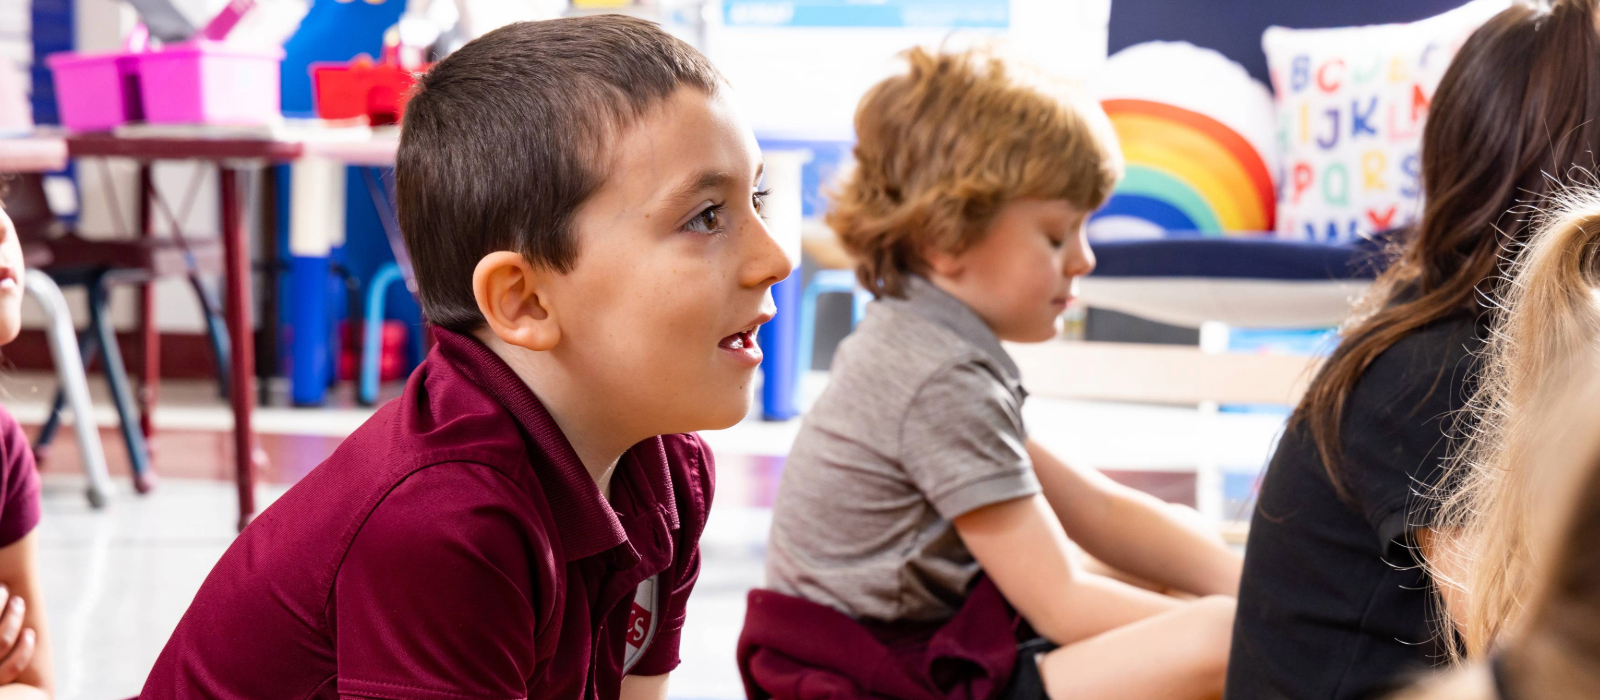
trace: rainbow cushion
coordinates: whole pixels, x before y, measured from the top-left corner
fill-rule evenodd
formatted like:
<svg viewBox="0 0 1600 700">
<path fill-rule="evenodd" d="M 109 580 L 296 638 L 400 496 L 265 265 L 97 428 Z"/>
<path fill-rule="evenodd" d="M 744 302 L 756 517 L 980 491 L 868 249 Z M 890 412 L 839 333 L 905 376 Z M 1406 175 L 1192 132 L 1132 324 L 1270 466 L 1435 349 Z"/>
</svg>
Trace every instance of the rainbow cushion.
<svg viewBox="0 0 1600 700">
<path fill-rule="evenodd" d="M 1240 66 L 1218 52 L 1182 42 L 1149 42 L 1128 47 L 1110 58 L 1096 92 L 1116 134 L 1125 162 L 1125 175 L 1106 204 L 1091 220 L 1090 236 L 1098 240 L 1255 235 L 1273 229 L 1275 210 L 1274 167 L 1270 158 L 1273 121 L 1271 93 Z"/>
<path fill-rule="evenodd" d="M 1217 235 L 1226 232 L 1258 232 L 1272 229 L 1275 202 L 1272 178 L 1259 153 L 1239 134 L 1217 120 L 1181 107 L 1139 99 L 1112 99 L 1102 103 L 1120 140 L 1126 163 L 1125 177 L 1099 215 L 1132 217 L 1148 221 L 1169 232 L 1193 232 L 1203 235 Z"/>
</svg>

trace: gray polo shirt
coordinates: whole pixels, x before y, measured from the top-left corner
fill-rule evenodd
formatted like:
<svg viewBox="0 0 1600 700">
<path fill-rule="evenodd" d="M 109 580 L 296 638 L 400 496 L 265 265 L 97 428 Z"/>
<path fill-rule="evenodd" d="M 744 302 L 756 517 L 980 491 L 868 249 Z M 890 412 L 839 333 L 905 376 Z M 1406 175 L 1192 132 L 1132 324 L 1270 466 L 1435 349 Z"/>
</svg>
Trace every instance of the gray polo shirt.
<svg viewBox="0 0 1600 700">
<path fill-rule="evenodd" d="M 871 303 L 862 322 L 836 351 L 828 387 L 804 419 L 779 485 L 767 558 L 767 586 L 773 590 L 833 607 L 855 618 L 885 621 L 937 621 L 949 618 L 962 603 L 979 567 L 954 530 L 951 519 L 984 506 L 1038 493 L 1040 488 L 1025 449 L 1021 409 L 1025 396 L 1016 367 L 986 324 L 963 303 L 921 277 L 911 279 L 905 299 L 888 298 Z"/>
</svg>

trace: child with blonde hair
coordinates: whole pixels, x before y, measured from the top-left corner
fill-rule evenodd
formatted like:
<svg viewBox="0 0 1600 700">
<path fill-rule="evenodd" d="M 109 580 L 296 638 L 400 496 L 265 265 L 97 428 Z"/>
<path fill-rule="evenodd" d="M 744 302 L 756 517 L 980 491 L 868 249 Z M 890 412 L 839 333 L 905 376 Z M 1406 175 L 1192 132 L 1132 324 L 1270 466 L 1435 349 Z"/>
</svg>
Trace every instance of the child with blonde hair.
<svg viewBox="0 0 1600 700">
<path fill-rule="evenodd" d="M 1519 256 L 1485 357 L 1480 388 L 1470 406 L 1477 425 L 1446 477 L 1458 487 L 1444 496 L 1433 528 L 1443 535 L 1429 564 L 1449 617 L 1448 626 L 1460 635 L 1456 656 L 1481 657 L 1493 651 L 1500 636 L 1530 614 L 1528 592 L 1540 568 L 1533 533 L 1554 492 L 1547 485 L 1561 470 L 1546 465 L 1550 441 L 1577 444 L 1579 430 L 1594 427 L 1550 408 L 1572 386 L 1573 378 L 1591 375 L 1600 364 L 1600 199 L 1600 190 L 1584 189 L 1560 194 L 1550 203 L 1545 225 Z M 1592 413 L 1593 404 L 1567 404 L 1578 413 Z M 1551 421 L 1565 427 L 1565 432 L 1551 430 Z"/>
<path fill-rule="evenodd" d="M 1077 280 L 1095 265 L 1083 228 L 1088 215 L 1105 201 L 1121 172 L 1121 158 L 1107 119 L 1097 105 L 987 51 L 937 53 L 908 51 L 909 71 L 882 81 L 865 95 L 856 114 L 855 169 L 837 189 L 827 221 L 857 261 L 858 280 L 878 298 L 835 356 L 829 386 L 804 420 L 778 489 L 767 561 L 768 590 L 753 591 L 739 656 L 751 697 L 813 697 L 807 689 L 836 687 L 839 697 L 992 697 L 1008 687 L 1012 697 L 1093 698 L 1205 698 L 1221 692 L 1241 560 L 1162 502 L 1061 462 L 1028 439 L 1020 410 L 1027 393 L 1002 343 L 1051 340 Z M 1090 554 L 1131 575 L 1198 597 L 1183 601 L 1089 573 L 1074 559 L 1073 539 Z M 1017 648 L 1029 627 L 1044 641 Z"/>
<path fill-rule="evenodd" d="M 1516 613 L 1501 622 L 1492 643 L 1470 662 L 1399 697 L 1405 700 L 1490 700 L 1571 699 L 1600 697 L 1600 572 L 1600 557 L 1594 545 L 1600 538 L 1600 414 L 1593 410 L 1600 397 L 1600 382 L 1595 381 L 1595 357 L 1591 351 L 1582 371 L 1589 379 L 1574 382 L 1580 389 L 1548 402 L 1533 412 L 1545 420 L 1542 425 L 1529 425 L 1526 437 L 1539 439 L 1517 442 L 1524 455 L 1536 461 L 1522 466 L 1540 474 L 1542 499 L 1537 508 L 1523 510 L 1517 530 L 1522 534 L 1527 560 L 1518 564 Z M 1478 572 L 1471 580 L 1483 580 L 1494 558 L 1473 565 Z M 1570 376 L 1560 387 L 1573 386 Z"/>
<path fill-rule="evenodd" d="M 1410 700 L 1495 700 L 1600 697 L 1600 557 L 1594 544 L 1600 540 L 1600 415 L 1595 410 L 1600 393 L 1600 189 L 1561 194 L 1546 224 L 1523 252 L 1483 364 L 1485 376 L 1472 408 L 1480 426 L 1451 472 L 1460 485 L 1441 506 L 1437 529 L 1449 533 L 1429 562 L 1450 614 L 1442 636 L 1459 631 L 1458 662 L 1464 652 L 1470 663 L 1403 696 Z"/>
</svg>

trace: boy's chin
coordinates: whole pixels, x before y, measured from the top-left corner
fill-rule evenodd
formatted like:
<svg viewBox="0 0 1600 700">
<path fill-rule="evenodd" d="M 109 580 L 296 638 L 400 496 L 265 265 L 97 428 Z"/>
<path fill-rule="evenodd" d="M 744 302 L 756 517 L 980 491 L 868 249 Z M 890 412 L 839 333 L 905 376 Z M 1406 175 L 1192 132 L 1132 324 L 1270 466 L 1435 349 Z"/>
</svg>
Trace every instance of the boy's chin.
<svg viewBox="0 0 1600 700">
<path fill-rule="evenodd" d="M 751 407 L 753 390 L 749 384 L 735 392 L 728 392 L 723 396 L 709 401 L 691 416 L 689 421 L 694 426 L 680 432 L 690 432 L 728 429 L 741 422 L 748 414 Z"/>
<path fill-rule="evenodd" d="M 996 334 L 1004 341 L 1018 343 L 1039 343 L 1055 339 L 1059 335 L 1062 323 L 1059 318 L 1047 324 L 1038 324 L 1012 329 L 1008 332 L 1003 334 Z"/>
</svg>

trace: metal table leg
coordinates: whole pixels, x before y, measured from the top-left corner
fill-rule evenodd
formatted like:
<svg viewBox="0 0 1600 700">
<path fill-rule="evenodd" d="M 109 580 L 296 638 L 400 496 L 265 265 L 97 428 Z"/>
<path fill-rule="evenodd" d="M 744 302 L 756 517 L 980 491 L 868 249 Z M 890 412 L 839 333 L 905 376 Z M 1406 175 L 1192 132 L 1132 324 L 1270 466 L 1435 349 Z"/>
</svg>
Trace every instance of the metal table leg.
<svg viewBox="0 0 1600 700">
<path fill-rule="evenodd" d="M 224 246 L 226 283 L 225 314 L 229 328 L 231 381 L 229 397 L 235 418 L 234 442 L 240 515 L 238 526 L 241 531 L 255 516 L 254 482 L 257 463 L 266 459 L 256 449 L 252 426 L 252 415 L 256 396 L 255 381 L 254 335 L 251 317 L 251 277 L 248 230 L 249 226 L 242 201 L 241 180 L 249 183 L 250 167 L 222 161 L 219 165 L 221 228 Z"/>
<path fill-rule="evenodd" d="M 140 426 L 153 462 L 155 447 L 152 440 L 154 436 L 153 413 L 158 397 L 160 362 L 160 336 L 156 315 L 156 280 L 151 280 L 139 286 L 141 335 L 143 354 L 137 403 L 140 416 Z M 147 240 L 153 237 L 153 223 L 154 211 L 149 199 L 154 195 L 150 163 L 141 163 L 139 174 L 139 197 L 137 210 L 139 218 L 139 237 Z"/>
</svg>

